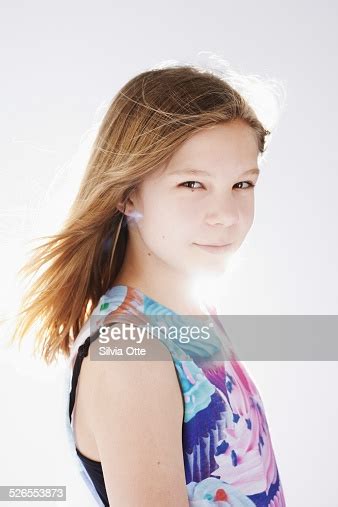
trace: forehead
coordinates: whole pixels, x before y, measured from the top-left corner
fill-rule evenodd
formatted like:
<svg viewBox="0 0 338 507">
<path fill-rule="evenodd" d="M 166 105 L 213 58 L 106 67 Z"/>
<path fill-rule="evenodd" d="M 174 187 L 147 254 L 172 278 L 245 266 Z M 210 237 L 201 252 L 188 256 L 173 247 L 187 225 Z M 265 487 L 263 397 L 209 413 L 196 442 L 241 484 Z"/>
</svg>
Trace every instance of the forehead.
<svg viewBox="0 0 338 507">
<path fill-rule="evenodd" d="M 237 120 L 229 123 L 219 124 L 205 128 L 194 134 L 180 146 L 171 158 L 166 168 L 166 173 L 169 174 L 184 165 L 195 169 L 208 170 L 220 168 L 231 170 L 245 170 L 256 165 L 259 152 L 258 147 L 258 143 L 255 131 L 248 125 L 242 121 Z"/>
</svg>

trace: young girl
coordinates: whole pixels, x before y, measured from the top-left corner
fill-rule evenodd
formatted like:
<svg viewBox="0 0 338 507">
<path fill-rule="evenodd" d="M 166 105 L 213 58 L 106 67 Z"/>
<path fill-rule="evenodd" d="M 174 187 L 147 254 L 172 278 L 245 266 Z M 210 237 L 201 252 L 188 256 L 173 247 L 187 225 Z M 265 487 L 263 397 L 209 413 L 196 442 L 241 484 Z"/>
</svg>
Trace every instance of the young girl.
<svg viewBox="0 0 338 507">
<path fill-rule="evenodd" d="M 22 315 L 14 336 L 23 336 L 35 320 L 41 319 L 36 342 L 45 361 L 50 364 L 61 353 L 69 359 L 69 374 L 66 379 L 67 401 L 67 422 L 70 440 L 81 474 L 98 505 L 152 507 L 254 506 L 283 507 L 285 502 L 263 405 L 255 385 L 233 351 L 226 360 L 217 360 L 211 355 L 204 363 L 194 359 L 192 350 L 179 343 L 172 346 L 153 343 L 152 347 L 167 351 L 166 361 L 96 361 L 89 358 L 89 348 L 102 324 L 122 330 L 122 322 L 143 321 L 150 316 L 210 316 L 217 323 L 218 339 L 226 340 L 215 310 L 207 300 L 193 291 L 198 277 L 215 279 L 225 272 L 229 260 L 243 242 L 252 224 L 254 215 L 254 187 L 259 179 L 258 159 L 264 151 L 267 132 L 246 100 L 222 78 L 191 66 L 184 65 L 146 71 L 130 80 L 114 98 L 100 128 L 79 192 L 61 232 L 42 244 L 24 271 L 34 273 L 48 262 L 47 267 L 27 293 Z"/>
</svg>

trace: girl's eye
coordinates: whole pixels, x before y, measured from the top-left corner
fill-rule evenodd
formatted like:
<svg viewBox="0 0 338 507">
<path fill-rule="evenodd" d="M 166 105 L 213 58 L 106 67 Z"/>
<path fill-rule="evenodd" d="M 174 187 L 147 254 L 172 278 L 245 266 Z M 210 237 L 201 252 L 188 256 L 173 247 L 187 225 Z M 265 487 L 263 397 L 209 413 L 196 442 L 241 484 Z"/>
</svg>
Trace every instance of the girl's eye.
<svg viewBox="0 0 338 507">
<path fill-rule="evenodd" d="M 255 184 L 254 184 L 250 181 L 242 181 L 244 182 L 240 182 L 235 185 L 236 187 L 236 185 L 240 185 L 244 183 L 250 184 L 249 185 L 249 186 L 244 188 L 240 188 L 240 189 L 244 189 L 243 190 L 251 188 L 255 186 Z"/>
<path fill-rule="evenodd" d="M 197 183 L 201 185 L 201 183 L 197 181 L 186 181 L 181 184 L 181 186 L 186 186 L 186 188 L 189 188 L 193 190 L 197 188 L 189 185 Z M 245 184 L 245 183 L 249 185 L 250 186 L 242 188 L 238 188 L 241 190 L 245 190 L 251 188 L 255 186 L 251 181 L 244 181 L 236 184 L 235 186 L 238 185 Z"/>
<path fill-rule="evenodd" d="M 181 185 L 185 186 L 186 184 L 190 185 L 189 184 L 199 183 L 200 185 L 200 182 L 196 181 L 187 181 L 181 184 Z M 188 186 L 185 188 L 191 188 L 193 190 L 196 188 L 194 187 Z"/>
</svg>

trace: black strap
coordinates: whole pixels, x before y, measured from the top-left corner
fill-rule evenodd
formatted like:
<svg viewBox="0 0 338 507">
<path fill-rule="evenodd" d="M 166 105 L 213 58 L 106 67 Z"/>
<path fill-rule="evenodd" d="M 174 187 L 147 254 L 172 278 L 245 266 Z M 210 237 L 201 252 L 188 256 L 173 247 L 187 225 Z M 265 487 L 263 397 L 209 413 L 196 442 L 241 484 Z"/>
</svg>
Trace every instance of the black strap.
<svg viewBox="0 0 338 507">
<path fill-rule="evenodd" d="M 100 328 L 94 334 L 87 337 L 83 344 L 79 347 L 73 369 L 70 395 L 69 404 L 69 418 L 71 423 L 72 414 L 75 402 L 76 390 L 79 375 L 83 359 L 88 355 L 89 348 L 90 344 L 100 336 Z M 108 324 L 111 325 L 117 323 L 117 322 Z"/>
</svg>

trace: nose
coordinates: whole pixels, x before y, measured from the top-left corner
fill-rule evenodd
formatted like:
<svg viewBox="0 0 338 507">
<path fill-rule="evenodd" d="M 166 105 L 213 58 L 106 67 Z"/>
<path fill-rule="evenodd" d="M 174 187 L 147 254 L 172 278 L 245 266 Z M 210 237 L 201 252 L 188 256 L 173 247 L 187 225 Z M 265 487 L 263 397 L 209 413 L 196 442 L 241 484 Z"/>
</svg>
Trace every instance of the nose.
<svg viewBox="0 0 338 507">
<path fill-rule="evenodd" d="M 223 194 L 219 196 L 214 196 L 208 206 L 206 217 L 206 223 L 209 225 L 222 225 L 228 227 L 236 224 L 239 220 L 239 215 L 238 204 L 235 199 L 231 194 L 226 196 Z"/>
</svg>

